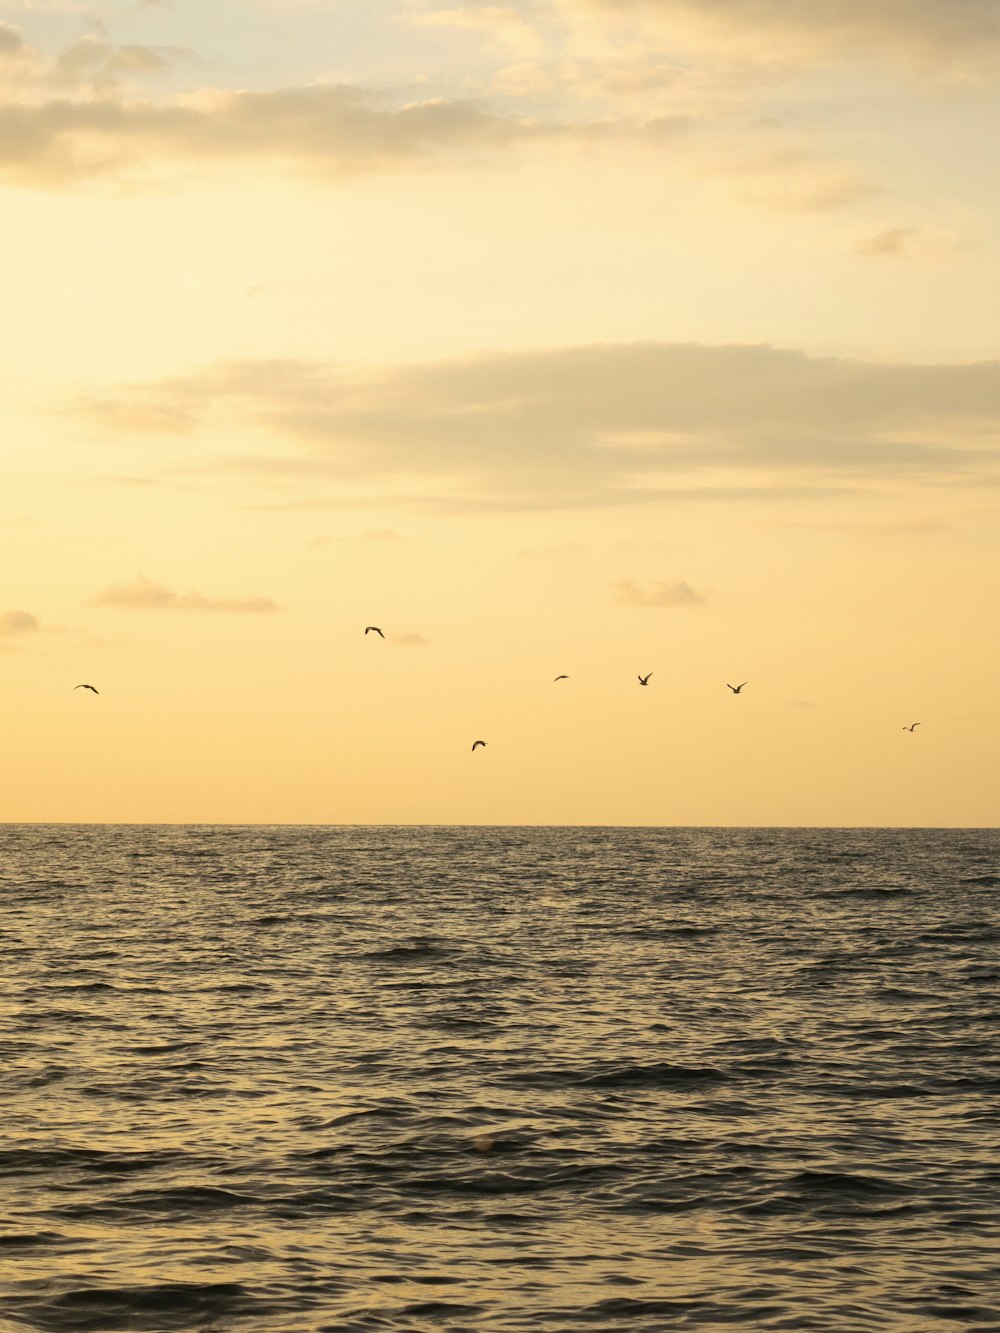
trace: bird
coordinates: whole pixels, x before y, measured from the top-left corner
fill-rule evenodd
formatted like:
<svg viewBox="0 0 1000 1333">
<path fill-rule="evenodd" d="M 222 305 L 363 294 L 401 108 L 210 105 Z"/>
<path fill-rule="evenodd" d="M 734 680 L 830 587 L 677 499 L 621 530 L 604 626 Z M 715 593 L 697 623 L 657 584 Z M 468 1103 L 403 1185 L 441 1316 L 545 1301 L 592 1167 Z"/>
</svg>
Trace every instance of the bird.
<svg viewBox="0 0 1000 1333">
<path fill-rule="evenodd" d="M 366 626 L 364 633 L 366 635 L 370 632 L 374 632 L 384 639 L 384 632 L 377 626 Z"/>
<path fill-rule="evenodd" d="M 561 674 L 554 678 L 554 683 L 569 678 L 569 676 L 565 674 Z"/>
<path fill-rule="evenodd" d="M 733 686 L 727 682 L 727 687 L 735 694 L 739 694 L 743 688 L 748 682 L 744 680 L 739 686 Z"/>
<path fill-rule="evenodd" d="M 92 685 L 88 684 L 80 684 L 74 687 L 75 689 L 84 688 L 93 692 L 99 695 L 99 691 Z"/>
<path fill-rule="evenodd" d="M 644 676 L 640 675 L 638 677 L 639 683 L 643 686 L 647 686 L 652 674 L 654 674 L 651 672 Z"/>
<path fill-rule="evenodd" d="M 913 732 L 917 726 L 922 725 L 918 722 L 914 722 L 909 726 L 903 726 L 902 729 L 911 732 Z"/>
<path fill-rule="evenodd" d="M 474 753 L 476 748 L 481 746 L 484 747 L 486 746 L 486 742 L 482 740 L 475 740 L 471 748 Z"/>
</svg>

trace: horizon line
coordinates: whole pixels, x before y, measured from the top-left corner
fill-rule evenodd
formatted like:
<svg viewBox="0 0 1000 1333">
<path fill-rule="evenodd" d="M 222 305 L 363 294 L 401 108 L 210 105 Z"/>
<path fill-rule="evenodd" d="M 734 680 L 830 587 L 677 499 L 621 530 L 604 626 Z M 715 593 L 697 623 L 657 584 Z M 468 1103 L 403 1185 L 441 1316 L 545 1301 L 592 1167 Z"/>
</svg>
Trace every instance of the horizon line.
<svg viewBox="0 0 1000 1333">
<path fill-rule="evenodd" d="M 608 824 L 584 822 L 574 823 L 481 823 L 386 822 L 244 821 L 154 821 L 134 820 L 112 821 L 82 820 L 0 820 L 0 827 L 125 828 L 290 828 L 369 829 L 629 829 L 687 831 L 693 830 L 856 831 L 1000 831 L 1000 825 L 955 824 L 939 825 L 832 824 L 660 824 L 630 823 Z"/>
</svg>

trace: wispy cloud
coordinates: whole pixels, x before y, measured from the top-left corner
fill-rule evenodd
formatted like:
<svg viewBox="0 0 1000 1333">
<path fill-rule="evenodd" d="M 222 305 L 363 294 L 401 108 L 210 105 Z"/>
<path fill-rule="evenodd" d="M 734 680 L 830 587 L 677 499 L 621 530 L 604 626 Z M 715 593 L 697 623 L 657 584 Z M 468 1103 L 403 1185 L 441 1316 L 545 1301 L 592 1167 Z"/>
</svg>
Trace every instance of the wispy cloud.
<svg viewBox="0 0 1000 1333">
<path fill-rule="evenodd" d="M 149 178 L 158 169 L 257 160 L 339 176 L 432 162 L 439 153 L 457 154 L 533 141 L 556 131 L 525 120 L 501 115 L 468 101 L 433 99 L 393 106 L 374 93 L 354 87 L 315 86 L 267 91 L 213 91 L 169 105 L 109 96 L 0 104 L 0 175 L 23 183 L 56 186 L 90 178 L 125 176 L 136 180 Z"/>
<path fill-rule="evenodd" d="M 28 48 L 23 38 L 18 30 L 4 21 L 0 21 L 0 60 L 9 60 L 23 55 Z"/>
<path fill-rule="evenodd" d="M 920 225 L 887 228 L 861 238 L 853 246 L 854 253 L 866 257 L 916 259 L 932 259 L 953 254 L 961 248 L 961 241 L 953 232 Z"/>
<path fill-rule="evenodd" d="M 0 637 L 14 637 L 39 631 L 39 623 L 35 614 L 19 609 L 10 609 L 0 614 Z"/>
<path fill-rule="evenodd" d="M 193 53 L 185 48 L 173 47 L 157 47 L 135 44 L 116 46 L 97 36 L 87 34 L 61 51 L 48 74 L 48 81 L 57 88 L 84 89 L 105 93 L 120 89 L 128 82 L 163 73 L 179 61 L 193 58 Z"/>
<path fill-rule="evenodd" d="M 28 44 L 19 30 L 9 23 L 0 21 L 0 89 L 26 96 L 32 101 L 49 96 L 53 88 L 88 94 L 113 92 L 128 87 L 138 88 L 148 79 L 165 73 L 179 62 L 196 60 L 195 53 L 186 47 L 112 43 L 103 34 L 84 34 L 51 56 L 46 56 Z"/>
<path fill-rule="evenodd" d="M 205 611 L 241 613 L 269 613 L 280 609 L 278 602 L 262 597 L 240 598 L 210 598 L 198 592 L 180 594 L 163 585 L 141 577 L 131 584 L 110 586 L 91 598 L 91 605 L 141 610 L 168 611 Z"/>
<path fill-rule="evenodd" d="M 614 600 L 620 604 L 652 608 L 669 608 L 702 606 L 707 600 L 705 594 L 698 592 L 685 581 L 658 581 L 641 587 L 631 580 L 622 580 L 614 584 Z"/>
<path fill-rule="evenodd" d="M 834 3 L 818 3 L 814 0 L 558 0 L 563 12 L 574 17 L 599 16 L 618 26 L 629 19 L 660 26 L 678 44 L 717 44 L 770 59 L 813 63 L 834 58 L 876 59 L 928 73 L 978 71 L 985 77 L 996 76 L 990 65 L 1000 48 L 1000 12 L 994 0 L 878 0 L 838 0 Z"/>
<path fill-rule="evenodd" d="M 410 21 L 432 29 L 463 27 L 488 35 L 520 57 L 515 64 L 498 64 L 490 76 L 466 81 L 467 94 L 412 97 L 413 93 L 320 83 L 265 89 L 207 87 L 180 97 L 156 100 L 146 86 L 181 63 L 198 60 L 186 47 L 113 44 L 102 34 L 86 34 L 50 57 L 31 49 L 14 26 L 0 24 L 0 180 L 36 188 L 69 188 L 87 181 L 122 181 L 134 187 L 227 164 L 257 163 L 263 168 L 337 181 L 368 173 L 481 162 L 535 146 L 587 147 L 632 144 L 682 160 L 717 183 L 731 177 L 737 188 L 749 173 L 758 179 L 742 191 L 747 200 L 770 207 L 805 209 L 841 207 L 872 188 L 855 167 L 819 155 L 790 138 L 777 155 L 746 142 L 745 127 L 728 119 L 763 91 L 756 75 L 656 48 L 635 36 L 626 41 L 617 31 L 595 45 L 574 34 L 574 10 L 543 5 L 516 5 L 437 7 L 408 13 Z M 559 15 L 572 20 L 561 38 Z M 741 141 L 737 148 L 726 139 L 735 130 Z"/>
<path fill-rule="evenodd" d="M 275 442 L 275 452 L 207 459 L 201 467 L 284 481 L 291 492 L 282 504 L 316 506 L 375 494 L 382 499 L 405 496 L 443 508 L 562 508 L 632 502 L 658 494 L 683 499 L 800 496 L 810 490 L 934 481 L 969 482 L 1000 475 L 1000 361 L 928 365 L 816 357 L 763 345 L 714 346 L 648 343 L 585 346 L 514 354 L 488 354 L 366 371 L 295 361 L 224 362 L 183 377 L 96 396 L 78 406 L 110 429 L 168 418 L 193 442 L 211 443 L 213 427 L 220 422 Z"/>
</svg>

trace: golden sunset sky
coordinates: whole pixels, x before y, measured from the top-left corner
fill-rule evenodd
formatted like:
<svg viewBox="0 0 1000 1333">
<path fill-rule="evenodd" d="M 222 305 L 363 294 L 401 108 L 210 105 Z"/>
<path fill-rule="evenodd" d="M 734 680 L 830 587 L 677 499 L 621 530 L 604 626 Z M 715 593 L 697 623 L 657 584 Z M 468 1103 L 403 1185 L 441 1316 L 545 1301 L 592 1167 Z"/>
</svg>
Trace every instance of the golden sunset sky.
<svg viewBox="0 0 1000 1333">
<path fill-rule="evenodd" d="M 0 202 L 4 241 L 0 645 L 5 740 L 0 818 L 11 821 L 995 825 L 1000 774 L 998 436 L 1000 8 L 996 0 L 538 0 L 460 5 L 421 0 L 0 0 Z"/>
</svg>

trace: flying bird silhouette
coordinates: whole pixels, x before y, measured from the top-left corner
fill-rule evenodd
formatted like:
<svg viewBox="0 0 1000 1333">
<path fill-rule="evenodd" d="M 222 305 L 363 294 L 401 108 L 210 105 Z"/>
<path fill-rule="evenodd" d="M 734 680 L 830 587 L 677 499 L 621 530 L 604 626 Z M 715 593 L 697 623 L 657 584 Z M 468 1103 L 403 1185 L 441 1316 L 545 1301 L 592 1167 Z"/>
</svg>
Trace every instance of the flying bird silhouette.
<svg viewBox="0 0 1000 1333">
<path fill-rule="evenodd" d="M 366 626 L 364 633 L 366 635 L 370 632 L 374 632 L 384 639 L 383 631 L 377 626 Z"/>
<path fill-rule="evenodd" d="M 647 686 L 652 674 L 654 674 L 651 672 L 644 676 L 640 675 L 638 677 L 639 683 L 643 686 Z"/>
<path fill-rule="evenodd" d="M 486 742 L 482 740 L 475 740 L 471 748 L 474 753 L 476 748 L 481 746 L 484 747 L 486 746 Z"/>
<path fill-rule="evenodd" d="M 554 678 L 554 683 L 561 680 L 567 679 L 570 677 L 566 674 L 562 674 Z"/>
<path fill-rule="evenodd" d="M 743 687 L 749 682 L 745 681 L 737 686 L 733 686 L 727 682 L 727 687 L 735 694 L 739 694 L 743 688 Z"/>
<path fill-rule="evenodd" d="M 93 686 L 89 684 L 80 684 L 73 688 L 77 689 L 82 688 L 92 691 L 96 694 L 99 694 L 99 691 Z"/>
<path fill-rule="evenodd" d="M 910 732 L 913 732 L 917 726 L 922 725 L 918 722 L 915 722 L 909 726 L 903 726 L 902 729 Z"/>
</svg>

